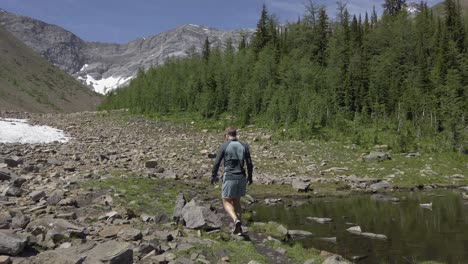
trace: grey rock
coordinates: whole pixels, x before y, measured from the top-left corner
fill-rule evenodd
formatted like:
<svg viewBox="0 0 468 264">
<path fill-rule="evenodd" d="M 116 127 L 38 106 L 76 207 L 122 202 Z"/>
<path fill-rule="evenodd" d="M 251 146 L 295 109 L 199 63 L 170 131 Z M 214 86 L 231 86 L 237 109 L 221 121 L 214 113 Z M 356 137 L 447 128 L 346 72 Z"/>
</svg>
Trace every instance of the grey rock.
<svg viewBox="0 0 468 264">
<path fill-rule="evenodd" d="M 156 160 L 149 160 L 145 162 L 145 168 L 156 168 L 158 165 L 158 161 Z"/>
<path fill-rule="evenodd" d="M 43 198 L 47 196 L 46 195 L 44 191 L 35 191 L 29 194 L 29 195 L 31 199 L 35 202 L 37 202 Z"/>
<path fill-rule="evenodd" d="M 17 177 L 17 175 L 16 175 L 7 169 L 3 168 L 0 168 L 0 181 L 9 181 L 13 178 Z"/>
<path fill-rule="evenodd" d="M 186 204 L 186 200 L 183 194 L 179 194 L 176 199 L 176 201 L 173 214 L 173 219 L 177 224 L 181 220 L 183 212 L 183 209 Z"/>
<path fill-rule="evenodd" d="M 362 231 L 360 227 L 361 226 L 354 226 L 349 228 L 348 227 L 347 231 L 354 234 L 360 235 L 362 232 Z"/>
<path fill-rule="evenodd" d="M 73 224 L 66 220 L 62 219 L 58 219 L 47 217 L 43 217 L 45 218 L 40 218 L 32 221 L 27 225 L 26 230 L 31 233 L 34 230 L 41 229 L 50 234 L 56 236 L 64 237 L 68 238 L 72 236 L 75 237 L 84 237 L 84 228 L 78 226 Z"/>
<path fill-rule="evenodd" d="M 307 217 L 307 219 L 312 220 L 316 222 L 321 224 L 333 222 L 331 221 L 334 221 L 330 218 L 325 218 L 311 217 Z"/>
<path fill-rule="evenodd" d="M 35 256 L 31 264 L 74 264 L 93 263 L 91 262 L 86 262 L 87 258 L 87 252 L 95 247 L 96 243 L 88 241 L 87 242 L 80 244 L 75 245 L 68 248 L 60 248 L 43 252 Z M 93 262 L 97 264 L 99 263 Z"/>
<path fill-rule="evenodd" d="M 292 186 L 294 189 L 295 190 L 299 192 L 307 192 L 309 190 L 310 184 L 297 179 L 294 179 L 292 182 Z"/>
<path fill-rule="evenodd" d="M 11 262 L 11 257 L 9 256 L 0 256 L 0 264 L 10 264 Z"/>
<path fill-rule="evenodd" d="M 22 192 L 22 190 L 18 187 L 14 186 L 10 186 L 6 188 L 3 193 L 4 196 L 18 197 L 21 196 Z"/>
<path fill-rule="evenodd" d="M 363 157 L 364 161 L 369 162 L 376 162 L 374 161 L 381 162 L 386 160 L 390 160 L 391 158 L 389 154 L 384 152 L 372 151 L 367 155 Z"/>
<path fill-rule="evenodd" d="M 85 263 L 97 263 L 120 264 L 133 264 L 133 252 L 131 249 L 131 244 L 124 242 L 120 242 L 112 240 L 104 243 L 99 244 L 86 253 L 87 258 Z"/>
<path fill-rule="evenodd" d="M 15 229 L 24 229 L 30 221 L 30 217 L 26 215 L 25 216 L 22 212 L 18 211 L 19 212 L 15 212 L 15 216 L 12 218 L 11 227 Z"/>
<path fill-rule="evenodd" d="M 64 192 L 61 190 L 54 190 L 47 199 L 47 204 L 50 205 L 57 205 L 64 197 Z"/>
<path fill-rule="evenodd" d="M 16 156 L 12 157 L 0 157 L 0 163 L 4 163 L 5 164 L 9 167 L 17 167 L 22 163 L 22 159 Z"/>
<path fill-rule="evenodd" d="M 14 256 L 20 254 L 24 249 L 26 242 L 26 238 L 24 238 L 16 234 L 9 231 L 0 231 L 0 254 L 5 254 Z"/>
<path fill-rule="evenodd" d="M 288 230 L 288 234 L 294 239 L 296 239 L 308 237 L 314 235 L 311 232 L 302 230 Z"/>
<path fill-rule="evenodd" d="M 350 264 L 352 263 L 346 260 L 342 257 L 338 255 L 332 255 L 334 256 L 330 256 L 323 261 L 322 264 Z"/>
<path fill-rule="evenodd" d="M 64 163 L 61 161 L 53 159 L 49 159 L 48 161 L 47 159 L 47 163 L 50 165 L 57 166 L 62 166 Z"/>
<path fill-rule="evenodd" d="M 287 234 L 288 236 L 288 229 L 287 229 L 282 225 L 278 225 L 277 230 L 278 231 L 281 233 L 286 236 Z"/>
<path fill-rule="evenodd" d="M 121 230 L 120 231 L 117 235 L 121 238 L 128 241 L 135 241 L 139 240 L 143 237 L 141 231 L 137 229 L 130 227 L 128 227 Z"/>
<path fill-rule="evenodd" d="M 370 185 L 370 189 L 374 190 L 387 189 L 391 187 L 390 183 L 386 181 L 381 181 Z"/>
<path fill-rule="evenodd" d="M 222 225 L 220 216 L 206 207 L 198 205 L 194 199 L 184 206 L 182 213 L 183 218 L 185 222 L 187 228 L 194 229 L 206 229 L 204 230 L 219 229 Z"/>
<path fill-rule="evenodd" d="M 362 232 L 360 235 L 364 237 L 370 238 L 372 239 L 387 240 L 387 236 L 386 236 L 382 234 L 377 234 L 366 232 Z"/>
</svg>

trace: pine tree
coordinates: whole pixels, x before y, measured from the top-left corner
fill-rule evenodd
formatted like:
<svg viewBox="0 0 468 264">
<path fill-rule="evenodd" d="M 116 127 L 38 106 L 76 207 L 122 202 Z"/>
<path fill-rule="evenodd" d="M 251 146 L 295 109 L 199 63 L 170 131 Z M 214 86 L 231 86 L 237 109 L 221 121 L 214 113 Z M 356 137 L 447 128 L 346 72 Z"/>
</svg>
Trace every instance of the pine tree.
<svg viewBox="0 0 468 264">
<path fill-rule="evenodd" d="M 206 61 L 208 61 L 210 56 L 211 49 L 210 47 L 210 43 L 208 37 L 206 37 L 203 47 L 202 52 L 202 58 Z"/>
<path fill-rule="evenodd" d="M 405 6 L 406 0 L 385 0 L 385 2 L 383 5 L 384 9 L 384 13 L 390 15 L 390 16 L 394 16 L 398 14 Z"/>
<path fill-rule="evenodd" d="M 253 38 L 253 49 L 255 53 L 259 53 L 267 44 L 270 40 L 271 38 L 271 34 L 270 36 L 268 27 L 269 19 L 269 18 L 266 6 L 264 4 L 261 12 L 261 16 L 257 24 L 257 28 Z"/>
</svg>

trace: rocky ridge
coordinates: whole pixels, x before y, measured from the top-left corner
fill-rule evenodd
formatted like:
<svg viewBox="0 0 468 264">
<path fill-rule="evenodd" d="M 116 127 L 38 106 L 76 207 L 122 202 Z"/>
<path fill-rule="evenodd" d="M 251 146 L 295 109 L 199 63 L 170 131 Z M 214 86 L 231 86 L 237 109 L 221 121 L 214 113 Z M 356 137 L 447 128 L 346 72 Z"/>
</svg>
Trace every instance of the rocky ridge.
<svg viewBox="0 0 468 264">
<path fill-rule="evenodd" d="M 254 30 L 223 30 L 195 25 L 186 25 L 152 36 L 138 39 L 125 44 L 121 44 L 90 42 L 83 40 L 74 34 L 58 26 L 49 24 L 29 17 L 13 14 L 0 9 L 0 25 L 53 64 L 57 66 L 100 93 L 105 93 L 129 82 L 137 73 L 141 69 L 145 70 L 163 64 L 168 57 L 186 57 L 192 48 L 196 52 L 200 52 L 207 37 L 213 47 L 223 48 L 230 38 L 235 48 L 243 37 L 250 38 Z"/>
</svg>

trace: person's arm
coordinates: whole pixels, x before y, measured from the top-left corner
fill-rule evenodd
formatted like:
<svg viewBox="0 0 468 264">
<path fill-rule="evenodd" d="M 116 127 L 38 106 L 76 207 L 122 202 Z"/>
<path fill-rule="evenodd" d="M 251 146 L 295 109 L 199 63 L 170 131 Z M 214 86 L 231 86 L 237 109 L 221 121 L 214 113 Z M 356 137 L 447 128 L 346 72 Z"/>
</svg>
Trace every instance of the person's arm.
<svg viewBox="0 0 468 264">
<path fill-rule="evenodd" d="M 245 159 L 247 167 L 247 173 L 249 185 L 253 183 L 253 175 L 252 177 L 253 171 L 253 166 L 251 157 L 249 147 L 246 143 L 245 146 Z"/>
<path fill-rule="evenodd" d="M 225 144 L 223 144 L 219 149 L 216 156 L 212 172 L 211 179 L 211 183 L 213 183 L 218 180 L 218 172 L 221 162 L 224 157 L 225 153 Z"/>
</svg>

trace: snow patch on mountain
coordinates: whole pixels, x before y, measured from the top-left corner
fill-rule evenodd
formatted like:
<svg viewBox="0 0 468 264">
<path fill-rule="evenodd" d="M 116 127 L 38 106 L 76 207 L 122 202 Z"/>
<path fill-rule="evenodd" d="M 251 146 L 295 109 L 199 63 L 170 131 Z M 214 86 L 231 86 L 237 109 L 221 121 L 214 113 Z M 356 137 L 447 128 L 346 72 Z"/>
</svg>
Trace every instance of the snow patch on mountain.
<svg viewBox="0 0 468 264">
<path fill-rule="evenodd" d="M 106 94 L 110 91 L 122 86 L 126 84 L 132 79 L 134 78 L 134 76 L 126 77 L 128 78 L 117 76 L 118 77 L 111 76 L 107 78 L 103 78 L 98 80 L 94 79 L 91 75 L 88 74 L 84 77 L 81 76 L 77 78 L 87 84 L 85 85 L 91 86 L 93 87 L 95 91 L 101 94 Z"/>
</svg>

